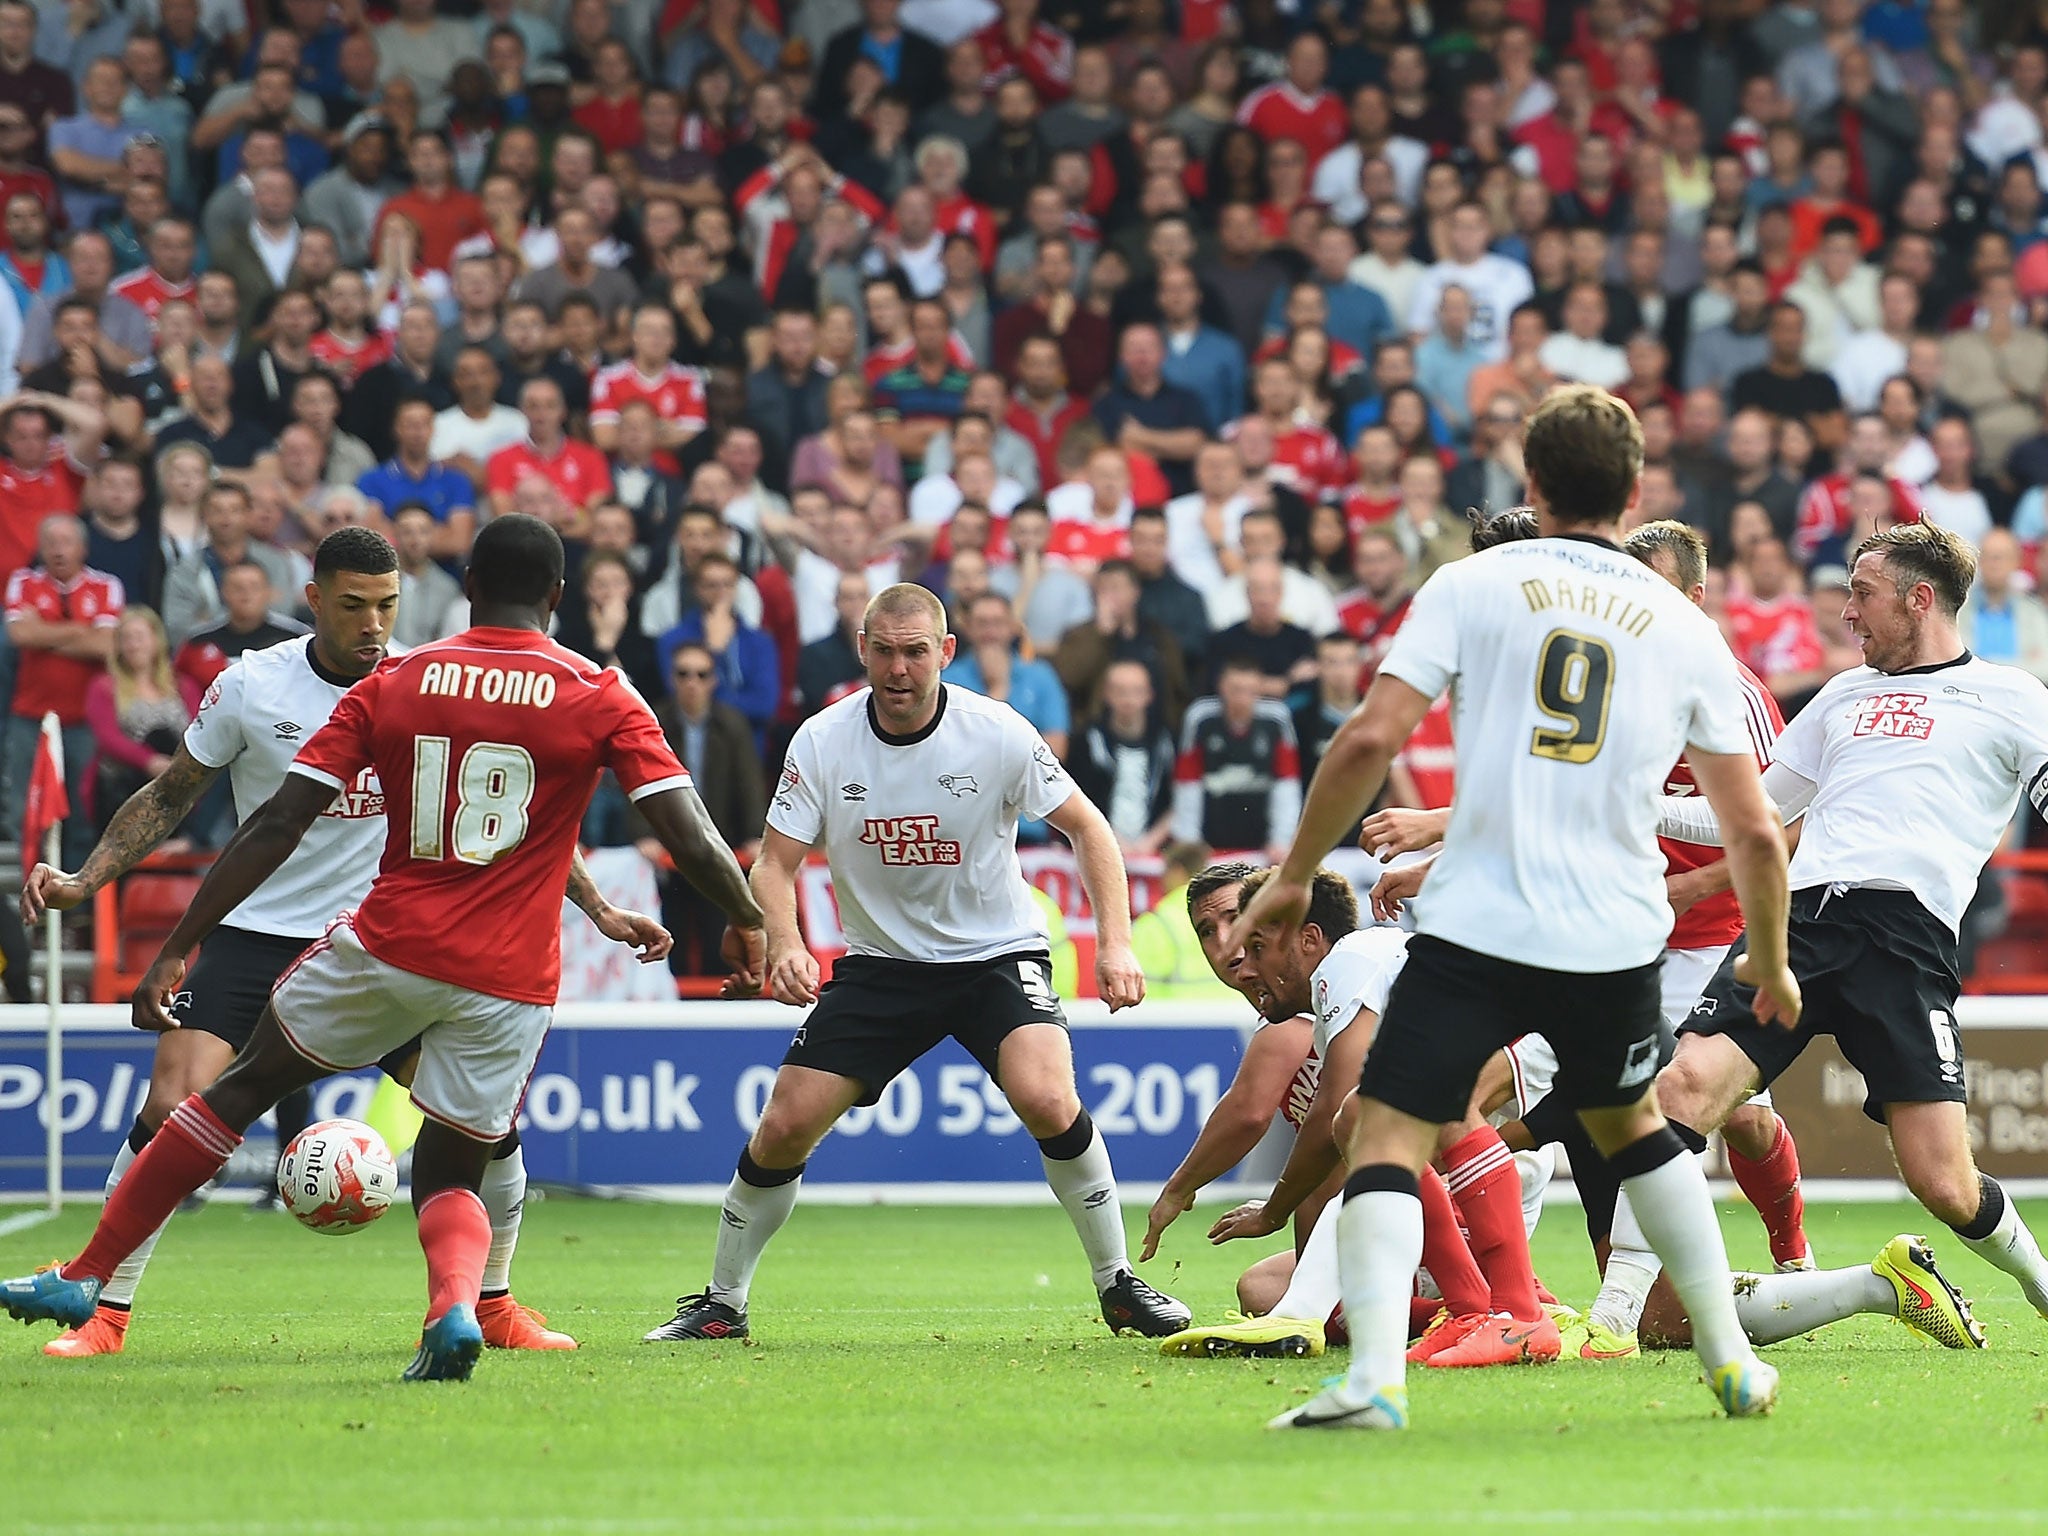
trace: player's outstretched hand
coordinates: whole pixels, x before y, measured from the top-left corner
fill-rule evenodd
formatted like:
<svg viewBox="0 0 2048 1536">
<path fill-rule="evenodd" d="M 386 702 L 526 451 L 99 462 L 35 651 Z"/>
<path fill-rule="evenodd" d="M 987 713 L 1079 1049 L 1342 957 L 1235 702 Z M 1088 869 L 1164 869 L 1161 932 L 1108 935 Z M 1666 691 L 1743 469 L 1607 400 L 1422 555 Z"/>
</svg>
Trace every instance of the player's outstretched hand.
<svg viewBox="0 0 2048 1536">
<path fill-rule="evenodd" d="M 131 1022 L 134 1027 L 148 1032 L 164 1033 L 181 1027 L 168 1011 L 185 978 L 186 970 L 184 957 L 161 955 L 151 966 L 134 992 L 131 1007 Z"/>
<path fill-rule="evenodd" d="M 37 863 L 24 883 L 21 896 L 21 913 L 25 925 L 31 927 L 40 922 L 47 909 L 70 910 L 82 904 L 88 894 L 82 882 L 75 876 L 43 863 Z"/>
<path fill-rule="evenodd" d="M 816 959 L 806 948 L 799 947 L 775 960 L 768 969 L 769 994 L 777 1001 L 792 1006 L 806 1006 L 816 1001 L 819 983 L 819 969 Z"/>
<path fill-rule="evenodd" d="M 1757 989 L 1750 1009 L 1758 1021 L 1788 1030 L 1797 1027 L 1803 1007 L 1800 985 L 1788 967 L 1770 975 L 1761 974 L 1746 951 L 1735 963 L 1734 976 L 1739 983 Z"/>
<path fill-rule="evenodd" d="M 593 922 L 606 938 L 633 949 L 641 963 L 646 964 L 665 959 L 673 947 L 673 937 L 656 918 L 628 909 L 610 907 Z"/>
<path fill-rule="evenodd" d="M 732 972 L 721 988 L 721 998 L 751 998 L 760 995 L 766 976 L 765 937 L 762 929 L 727 926 L 721 942 L 721 956 Z"/>
<path fill-rule="evenodd" d="M 1420 851 L 1442 841 L 1448 822 L 1448 812 L 1444 810 L 1423 810 L 1408 808 L 1388 808 L 1366 818 L 1362 825 L 1359 846 L 1365 851 L 1386 860 L 1398 854 Z"/>
<path fill-rule="evenodd" d="M 1373 918 L 1382 923 L 1398 920 L 1402 903 L 1418 894 L 1430 866 L 1430 862 L 1420 862 L 1388 871 L 1379 878 L 1368 897 Z"/>
<path fill-rule="evenodd" d="M 1168 1226 L 1193 1205 L 1193 1194 L 1182 1196 L 1169 1190 L 1162 1192 L 1149 1211 L 1147 1228 L 1141 1247 L 1139 1262 L 1148 1261 L 1156 1255 L 1161 1237 Z"/>
<path fill-rule="evenodd" d="M 1254 1200 L 1241 1205 L 1220 1218 L 1212 1227 L 1208 1235 L 1211 1242 L 1218 1245 L 1234 1239 L 1264 1237 L 1278 1230 L 1281 1224 L 1269 1216 L 1266 1201 Z"/>
<path fill-rule="evenodd" d="M 1225 953 L 1244 950 L 1247 940 L 1254 930 L 1267 924 L 1278 923 L 1290 928 L 1297 926 L 1307 917 L 1311 894 L 1309 884 L 1285 880 L 1276 868 L 1274 875 L 1261 885 L 1250 904 L 1244 907 L 1222 942 Z"/>
<path fill-rule="evenodd" d="M 1130 948 L 1125 945 L 1099 948 L 1096 968 L 1099 995 L 1113 1012 L 1136 1005 L 1143 1000 L 1145 992 L 1145 977 Z"/>
</svg>

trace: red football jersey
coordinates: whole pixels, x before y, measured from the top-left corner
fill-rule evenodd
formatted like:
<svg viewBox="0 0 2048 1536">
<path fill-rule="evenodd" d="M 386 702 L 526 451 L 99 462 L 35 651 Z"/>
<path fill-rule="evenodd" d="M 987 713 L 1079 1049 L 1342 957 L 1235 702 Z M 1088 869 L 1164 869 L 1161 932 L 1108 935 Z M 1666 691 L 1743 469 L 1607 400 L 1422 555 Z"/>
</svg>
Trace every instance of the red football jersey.
<svg viewBox="0 0 2048 1536">
<path fill-rule="evenodd" d="M 499 450 L 491 456 L 485 471 L 488 491 L 511 495 L 527 475 L 538 475 L 550 481 L 573 509 L 587 506 L 598 496 L 611 494 L 613 483 L 608 462 L 596 447 L 567 438 L 553 457 L 542 456 L 529 439 Z"/>
<path fill-rule="evenodd" d="M 631 359 L 597 369 L 591 382 L 589 419 L 592 425 L 617 424 L 623 405 L 636 399 L 650 403 L 659 420 L 675 422 L 700 433 L 707 425 L 707 407 L 703 386 L 696 372 L 670 362 L 662 374 L 651 378 L 641 373 Z"/>
<path fill-rule="evenodd" d="M 1744 925 L 1737 898 L 1732 890 L 1697 903 L 1677 918 L 1666 947 L 1680 950 L 1697 949 L 1730 944 L 1742 933 Z M 1743 689 L 1745 719 L 1760 770 L 1768 764 L 1776 737 L 1784 730 L 1784 720 L 1775 699 L 1755 674 L 1738 659 L 1737 664 Z M 1711 865 L 1726 856 L 1721 848 L 1661 838 L 1659 842 L 1670 874 Z M 1665 795 L 1689 796 L 1697 787 L 1689 763 L 1682 757 L 1667 776 Z"/>
<path fill-rule="evenodd" d="M 1449 693 L 1434 701 L 1396 758 L 1408 771 L 1423 802 L 1423 809 L 1439 809 L 1451 806 L 1455 785 L 1455 751 Z"/>
<path fill-rule="evenodd" d="M 632 800 L 691 783 L 646 703 L 617 672 L 601 668 L 533 631 L 479 627 L 388 660 L 344 696 L 330 719 L 301 750 L 291 770 L 340 790 L 372 766 L 385 789 L 388 834 L 378 876 L 354 919 L 355 932 L 373 957 L 408 972 L 513 1001 L 552 1005 L 559 991 L 561 903 L 583 816 L 605 768 L 610 768 Z"/>
<path fill-rule="evenodd" d="M 153 324 L 164 304 L 172 300 L 193 301 L 197 285 L 191 277 L 179 284 L 171 284 L 151 267 L 145 266 L 119 277 L 109 285 L 110 291 L 128 300 L 142 310 Z"/>
<path fill-rule="evenodd" d="M 1263 140 L 1292 139 L 1305 146 L 1311 168 L 1350 136 L 1349 116 L 1342 99 L 1326 89 L 1306 97 L 1284 79 L 1253 90 L 1239 106 L 1236 122 L 1251 127 Z"/>
<path fill-rule="evenodd" d="M 37 529 L 46 516 L 61 512 L 78 513 L 86 473 L 73 464 L 62 442 L 53 440 L 44 469 L 31 476 L 10 460 L 0 457 L 0 579 L 29 564 L 36 558 Z"/>
<path fill-rule="evenodd" d="M 358 343 L 346 340 L 329 329 L 322 329 L 309 340 L 308 350 L 315 360 L 350 382 L 393 356 L 392 340 L 380 330 L 369 329 Z"/>
</svg>

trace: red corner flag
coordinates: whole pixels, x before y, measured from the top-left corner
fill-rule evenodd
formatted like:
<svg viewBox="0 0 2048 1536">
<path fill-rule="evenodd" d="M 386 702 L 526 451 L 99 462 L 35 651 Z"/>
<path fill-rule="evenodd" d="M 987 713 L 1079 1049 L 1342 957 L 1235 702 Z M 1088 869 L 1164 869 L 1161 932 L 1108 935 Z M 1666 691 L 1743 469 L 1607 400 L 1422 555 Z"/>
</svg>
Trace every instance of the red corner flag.
<svg viewBox="0 0 2048 1536">
<path fill-rule="evenodd" d="M 25 876 L 43 856 L 43 845 L 48 831 L 72 814 L 65 781 L 61 727 L 53 711 L 44 715 L 27 792 L 21 851 Z"/>
</svg>

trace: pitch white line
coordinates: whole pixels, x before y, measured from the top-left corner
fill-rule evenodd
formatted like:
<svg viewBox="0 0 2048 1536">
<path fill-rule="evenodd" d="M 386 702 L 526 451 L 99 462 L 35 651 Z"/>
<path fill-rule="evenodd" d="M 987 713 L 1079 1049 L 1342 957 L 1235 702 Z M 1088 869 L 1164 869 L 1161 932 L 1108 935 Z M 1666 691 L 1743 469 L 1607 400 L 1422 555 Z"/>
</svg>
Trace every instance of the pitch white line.
<svg viewBox="0 0 2048 1536">
<path fill-rule="evenodd" d="M 5 1237 L 34 1227 L 54 1218 L 56 1213 L 44 1208 L 22 1213 L 0 1221 L 0 1237 Z"/>
</svg>

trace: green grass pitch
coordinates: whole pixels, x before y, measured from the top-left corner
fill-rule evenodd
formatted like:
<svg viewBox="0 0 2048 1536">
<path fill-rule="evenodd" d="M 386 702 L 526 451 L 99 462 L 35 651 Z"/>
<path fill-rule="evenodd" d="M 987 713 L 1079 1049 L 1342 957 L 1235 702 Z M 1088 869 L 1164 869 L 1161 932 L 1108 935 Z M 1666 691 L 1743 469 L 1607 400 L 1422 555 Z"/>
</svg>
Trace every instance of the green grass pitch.
<svg viewBox="0 0 2048 1536">
<path fill-rule="evenodd" d="M 469 1385 L 402 1385 L 423 1300 L 410 1214 L 336 1241 L 230 1206 L 178 1218 L 156 1257 L 125 1355 L 77 1363 L 42 1357 L 50 1327 L 0 1332 L 0 1529 L 9 1536 L 293 1533 L 899 1533 L 1391 1530 L 1631 1531 L 2024 1530 L 2048 1525 L 2048 1331 L 2009 1282 L 1938 1233 L 1937 1256 L 1979 1304 L 1991 1350 L 1951 1355 L 1880 1319 L 1860 1319 L 1772 1351 L 1786 1383 L 1779 1415 L 1762 1423 L 1719 1420 L 1688 1356 L 1478 1372 L 1420 1372 L 1407 1436 L 1268 1434 L 1260 1426 L 1341 1361 L 1164 1361 L 1147 1341 L 1110 1339 L 1100 1323 L 1071 1232 L 1057 1209 L 800 1208 L 764 1263 L 748 1345 L 646 1346 L 637 1341 L 707 1269 L 715 1212 L 558 1199 L 530 1205 L 515 1274 L 519 1295 L 584 1340 L 576 1354 L 486 1355 Z M 1277 1243 L 1209 1249 L 1200 1210 L 1176 1225 L 1150 1275 L 1210 1319 L 1224 1312 L 1237 1269 Z M 1903 1206 L 1809 1207 L 1809 1229 L 1824 1263 L 1866 1262 L 1885 1238 L 1926 1218 Z M 1583 1302 L 1593 1277 L 1576 1210 L 1552 1209 L 1536 1239 L 1538 1267 L 1561 1294 Z M 0 1273 L 18 1273 L 80 1244 L 92 1211 L 0 1240 Z M 1761 1229 L 1744 1207 L 1723 1211 L 1736 1263 L 1764 1263 Z"/>
</svg>

